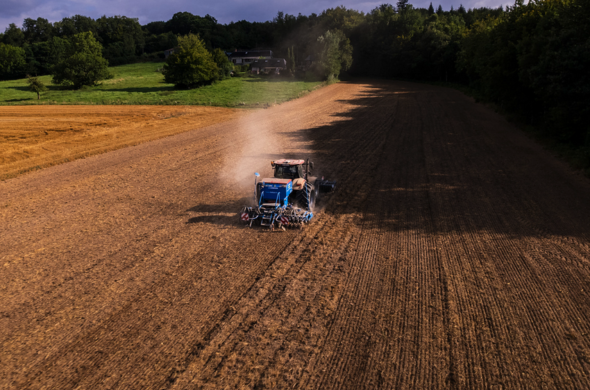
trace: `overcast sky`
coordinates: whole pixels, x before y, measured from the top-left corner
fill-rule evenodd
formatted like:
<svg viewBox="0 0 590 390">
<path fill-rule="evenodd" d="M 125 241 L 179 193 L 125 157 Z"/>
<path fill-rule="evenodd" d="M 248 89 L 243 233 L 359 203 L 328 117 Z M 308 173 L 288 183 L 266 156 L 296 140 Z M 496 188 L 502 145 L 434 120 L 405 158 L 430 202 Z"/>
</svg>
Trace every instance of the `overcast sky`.
<svg viewBox="0 0 590 390">
<path fill-rule="evenodd" d="M 306 15 L 313 13 L 320 13 L 325 9 L 343 5 L 348 8 L 366 12 L 388 1 L 313 0 L 285 1 L 251 0 L 196 1 L 192 0 L 55 0 L 0 0 L 0 31 L 4 31 L 10 23 L 14 23 L 21 28 L 24 18 L 34 18 L 43 17 L 52 22 L 58 21 L 65 17 L 78 14 L 91 17 L 95 19 L 103 15 L 111 16 L 120 15 L 137 18 L 142 25 L 152 21 L 165 21 L 171 18 L 174 13 L 186 11 L 202 16 L 209 14 L 214 17 L 221 23 L 227 23 L 240 20 L 257 21 L 264 21 L 271 20 L 280 11 L 295 15 L 299 13 Z M 435 9 L 440 3 L 446 11 L 452 6 L 456 9 L 462 3 L 465 8 L 486 7 L 491 7 L 495 8 L 501 5 L 512 5 L 515 1 L 491 0 L 440 0 L 433 2 Z M 416 7 L 428 7 L 430 0 L 409 0 Z M 397 0 L 389 3 L 395 4 Z"/>
</svg>

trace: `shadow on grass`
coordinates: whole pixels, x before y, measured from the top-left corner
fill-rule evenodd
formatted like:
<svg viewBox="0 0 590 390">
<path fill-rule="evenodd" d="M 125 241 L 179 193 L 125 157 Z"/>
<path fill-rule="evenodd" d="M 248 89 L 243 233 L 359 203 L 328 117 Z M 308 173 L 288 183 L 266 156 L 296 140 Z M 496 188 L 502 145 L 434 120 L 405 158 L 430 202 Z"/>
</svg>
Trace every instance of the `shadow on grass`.
<svg viewBox="0 0 590 390">
<path fill-rule="evenodd" d="M 74 90 L 70 88 L 72 87 L 67 87 L 56 85 L 46 85 L 47 91 L 49 92 L 53 91 Z M 35 93 L 30 91 L 28 86 L 9 86 L 11 87 L 6 87 L 6 89 L 11 89 L 23 92 Z"/>
<path fill-rule="evenodd" d="M 141 93 L 156 92 L 171 92 L 182 91 L 181 89 L 177 89 L 173 86 L 163 86 L 159 87 L 137 87 L 123 88 L 103 89 L 100 91 L 111 92 L 137 92 Z"/>
<path fill-rule="evenodd" d="M 308 81 L 300 79 L 292 77 L 283 77 L 281 76 L 277 77 L 269 76 L 267 77 L 262 77 L 248 78 L 243 81 L 248 82 L 300 82 L 308 82 Z M 317 82 L 315 81 L 309 81 L 310 82 Z"/>
<path fill-rule="evenodd" d="M 18 102 L 34 100 L 33 98 L 16 98 L 14 99 L 9 99 L 3 101 L 5 102 Z"/>
</svg>

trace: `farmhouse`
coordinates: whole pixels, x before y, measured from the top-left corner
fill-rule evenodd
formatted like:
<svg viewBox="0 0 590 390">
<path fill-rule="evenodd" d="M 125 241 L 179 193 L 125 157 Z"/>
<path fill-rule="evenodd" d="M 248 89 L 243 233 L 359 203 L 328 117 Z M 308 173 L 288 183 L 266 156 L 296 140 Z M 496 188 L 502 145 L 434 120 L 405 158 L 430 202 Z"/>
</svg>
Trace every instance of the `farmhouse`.
<svg viewBox="0 0 590 390">
<path fill-rule="evenodd" d="M 172 54 L 174 53 L 175 48 L 171 48 L 171 49 L 164 50 L 164 54 L 165 58 L 167 58 Z"/>
<path fill-rule="evenodd" d="M 270 73 L 279 74 L 282 70 L 286 69 L 286 60 L 281 58 L 275 58 L 273 59 L 260 59 L 256 60 L 251 63 L 251 72 L 257 74 L 261 73 L 266 73 L 266 74 Z"/>
<path fill-rule="evenodd" d="M 300 66 L 302 70 L 306 70 L 310 68 L 315 62 L 315 58 L 313 55 L 309 55 L 309 56 L 305 58 L 302 65 Z"/>
<path fill-rule="evenodd" d="M 228 57 L 230 61 L 234 64 L 238 65 L 242 65 L 249 64 L 258 59 L 268 59 L 272 58 L 272 50 L 252 50 L 250 51 L 236 51 L 231 53 Z"/>
</svg>

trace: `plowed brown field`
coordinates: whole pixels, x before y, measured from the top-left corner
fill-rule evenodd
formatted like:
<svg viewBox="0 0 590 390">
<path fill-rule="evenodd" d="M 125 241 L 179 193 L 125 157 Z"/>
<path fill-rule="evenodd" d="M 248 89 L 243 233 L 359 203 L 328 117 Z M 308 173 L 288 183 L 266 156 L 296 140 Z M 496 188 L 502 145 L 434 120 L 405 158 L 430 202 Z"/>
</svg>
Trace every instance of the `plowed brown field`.
<svg viewBox="0 0 590 390">
<path fill-rule="evenodd" d="M 455 90 L 401 82 L 336 83 L 290 103 L 251 113 L 231 121 L 42 170 L 0 183 L 0 388 L 128 388 L 279 389 L 590 388 L 590 185 L 498 116 Z M 270 160 L 280 157 L 312 158 L 318 174 L 338 180 L 339 190 L 323 201 L 323 209 L 306 229 L 274 232 L 245 228 L 237 223 L 237 210 L 252 197 L 254 170 L 270 176 Z"/>
</svg>

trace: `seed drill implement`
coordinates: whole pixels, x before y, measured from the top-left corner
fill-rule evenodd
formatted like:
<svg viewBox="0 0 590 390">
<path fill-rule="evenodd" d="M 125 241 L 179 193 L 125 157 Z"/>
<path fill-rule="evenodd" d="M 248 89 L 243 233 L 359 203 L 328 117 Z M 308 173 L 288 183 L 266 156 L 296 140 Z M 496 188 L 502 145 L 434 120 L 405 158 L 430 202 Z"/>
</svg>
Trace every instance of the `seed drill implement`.
<svg viewBox="0 0 590 390">
<path fill-rule="evenodd" d="M 314 216 L 314 208 L 319 196 L 335 190 L 336 182 L 312 177 L 313 162 L 301 160 L 290 160 L 284 159 L 271 162 L 275 177 L 259 179 L 260 175 L 255 172 L 255 190 L 254 194 L 255 206 L 244 206 L 240 213 L 240 221 L 250 226 L 258 225 L 267 227 L 272 230 L 276 227 L 283 229 L 287 227 L 291 228 L 300 227 L 310 222 Z"/>
</svg>

